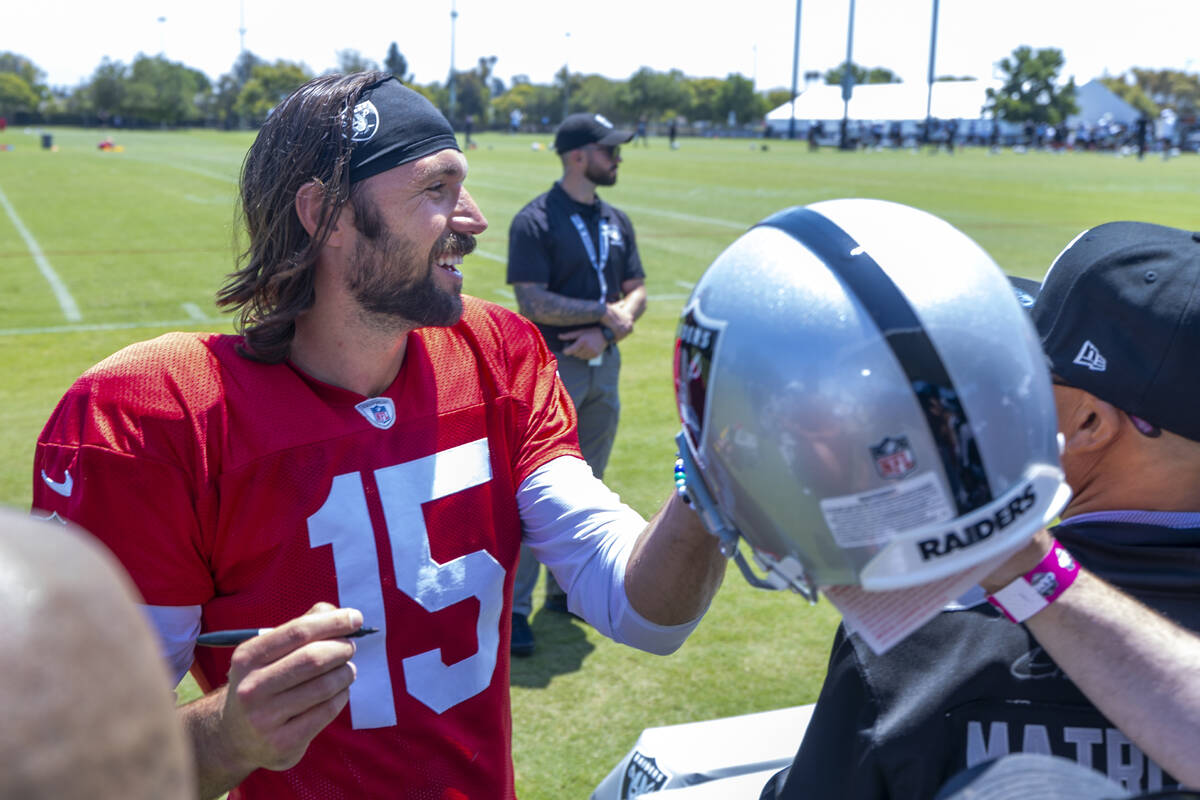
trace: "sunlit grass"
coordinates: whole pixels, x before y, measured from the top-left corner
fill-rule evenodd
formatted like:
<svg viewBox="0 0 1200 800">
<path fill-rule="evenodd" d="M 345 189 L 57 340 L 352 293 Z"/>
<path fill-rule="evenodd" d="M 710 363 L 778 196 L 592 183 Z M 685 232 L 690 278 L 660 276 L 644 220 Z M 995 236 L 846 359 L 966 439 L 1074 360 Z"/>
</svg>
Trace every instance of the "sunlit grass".
<svg viewBox="0 0 1200 800">
<path fill-rule="evenodd" d="M 1064 244 L 1085 227 L 1118 218 L 1194 227 L 1199 210 L 1200 158 L 1189 155 L 1166 163 L 1092 154 L 1005 153 L 809 152 L 801 142 L 685 139 L 675 152 L 656 139 L 649 148 L 625 148 L 620 182 L 601 194 L 630 213 L 636 227 L 652 303 L 634 335 L 623 346 L 623 420 L 607 475 L 609 483 L 642 514 L 652 514 L 670 491 L 676 425 L 669 364 L 677 316 L 692 282 L 743 229 L 780 208 L 836 197 L 867 196 L 908 203 L 941 215 L 971 235 L 1012 273 L 1039 276 Z M 53 130 L 57 152 L 40 149 L 37 133 L 8 130 L 5 139 L 15 149 L 0 153 L 0 189 L 80 307 L 83 321 L 70 324 L 12 220 L 0 214 L 0 504 L 28 507 L 33 443 L 59 396 L 84 368 L 126 344 L 177 328 L 229 329 L 213 308 L 212 295 L 233 264 L 233 203 L 239 166 L 251 136 L 244 133 L 113 133 L 122 153 L 100 153 L 98 131 Z M 607 642 L 581 623 L 534 612 L 538 654 L 512 664 L 514 743 L 519 795 L 526 800 L 586 797 L 645 727 L 751 712 L 815 700 L 836 618 L 826 603 L 812 609 L 799 599 L 750 589 L 734 570 L 701 626 L 679 653 L 665 659 L 646 655 Z M 521 206 L 558 178 L 559 161 L 546 149 L 550 136 L 483 134 L 470 152 L 469 187 L 492 224 L 464 268 L 467 292 L 513 307 L 503 276 L 508 223 Z M 180 695 L 193 696 L 196 687 L 186 680 Z"/>
</svg>

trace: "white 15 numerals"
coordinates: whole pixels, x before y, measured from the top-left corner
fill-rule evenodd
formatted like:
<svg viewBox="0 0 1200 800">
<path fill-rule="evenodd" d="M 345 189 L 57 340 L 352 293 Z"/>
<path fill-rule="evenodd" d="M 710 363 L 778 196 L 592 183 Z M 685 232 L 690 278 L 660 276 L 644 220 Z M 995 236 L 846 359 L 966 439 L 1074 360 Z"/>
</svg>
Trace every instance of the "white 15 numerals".
<svg viewBox="0 0 1200 800">
<path fill-rule="evenodd" d="M 425 457 L 374 471 L 387 528 L 397 587 L 429 612 L 438 611 L 472 596 L 479 599 L 480 611 L 476 626 L 478 649 L 473 655 L 447 667 L 438 648 L 402 660 L 407 692 L 439 714 L 484 690 L 490 684 L 497 658 L 505 570 L 486 550 L 478 550 L 441 564 L 432 559 L 422 504 L 486 483 L 492 477 L 487 439 L 481 439 Z M 350 688 L 351 721 L 354 729 L 395 726 L 396 713 L 386 649 L 386 626 L 378 557 L 360 472 L 336 475 L 324 505 L 307 520 L 311 547 L 332 545 L 340 605 L 361 610 L 368 625 L 380 628 L 384 635 L 359 638 L 354 660 L 358 676 Z"/>
</svg>

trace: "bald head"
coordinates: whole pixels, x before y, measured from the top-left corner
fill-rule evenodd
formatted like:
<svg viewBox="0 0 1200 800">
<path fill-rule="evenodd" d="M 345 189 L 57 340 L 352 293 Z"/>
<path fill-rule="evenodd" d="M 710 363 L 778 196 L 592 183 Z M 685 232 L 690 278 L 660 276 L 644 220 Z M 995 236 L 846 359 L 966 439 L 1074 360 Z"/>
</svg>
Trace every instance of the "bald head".
<svg viewBox="0 0 1200 800">
<path fill-rule="evenodd" d="M 170 683 L 155 640 L 139 609 L 132 585 L 110 554 L 88 536 L 58 523 L 36 520 L 12 510 L 0 509 L 0 642 L 0 707 L 5 721 L 0 726 L 0 800 L 32 800 L 79 797 L 91 800 L 195 797 L 190 750 L 175 712 Z"/>
</svg>

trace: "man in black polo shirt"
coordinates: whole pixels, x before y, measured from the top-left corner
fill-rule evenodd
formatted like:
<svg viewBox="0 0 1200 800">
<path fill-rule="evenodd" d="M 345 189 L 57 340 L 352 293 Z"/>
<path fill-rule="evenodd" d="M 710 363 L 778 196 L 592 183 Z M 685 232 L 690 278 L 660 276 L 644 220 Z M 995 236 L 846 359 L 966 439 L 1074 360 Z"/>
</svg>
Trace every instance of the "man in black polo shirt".
<svg viewBox="0 0 1200 800">
<path fill-rule="evenodd" d="M 510 226 L 507 280 L 512 285 L 521 313 L 536 324 L 559 361 L 559 373 L 576 407 L 581 451 L 596 477 L 602 479 L 617 429 L 619 413 L 618 381 L 620 356 L 616 343 L 631 333 L 646 304 L 643 271 L 632 225 L 627 215 L 597 197 L 596 186 L 614 186 L 620 161 L 619 146 L 632 140 L 633 132 L 617 129 L 600 114 L 579 113 L 567 116 L 555 134 L 555 148 L 564 166 L 561 179 L 518 212 Z M 539 564 L 524 550 L 514 588 L 512 654 L 529 655 L 535 644 L 527 620 Z M 566 612 L 565 595 L 548 575 L 547 608 Z"/>
</svg>

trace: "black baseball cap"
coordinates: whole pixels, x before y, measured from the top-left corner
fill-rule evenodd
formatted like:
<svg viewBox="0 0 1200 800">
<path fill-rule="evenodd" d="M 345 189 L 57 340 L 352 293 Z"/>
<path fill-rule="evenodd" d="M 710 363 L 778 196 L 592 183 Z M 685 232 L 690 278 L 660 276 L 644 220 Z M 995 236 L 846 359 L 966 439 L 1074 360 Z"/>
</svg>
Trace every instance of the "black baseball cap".
<svg viewBox="0 0 1200 800">
<path fill-rule="evenodd" d="M 635 134 L 631 131 L 618 129 L 600 113 L 576 113 L 566 117 L 556 131 L 554 145 L 555 150 L 560 154 L 591 144 L 611 146 L 630 142 Z"/>
<path fill-rule="evenodd" d="M 1041 284 L 1036 280 L 1020 276 L 1016 276 L 1008 275 L 1007 277 L 1015 296 L 1022 307 L 1027 311 L 1031 309 L 1041 289 Z"/>
<path fill-rule="evenodd" d="M 348 135 L 353 143 L 350 162 L 350 182 L 356 182 L 444 149 L 460 150 L 453 129 L 442 114 L 421 94 L 405 86 L 392 75 L 365 87 L 350 114 Z"/>
<path fill-rule="evenodd" d="M 1069 385 L 1088 392 L 1130 414 L 1194 441 L 1200 441 L 1200 278 L 1200 233 L 1140 222 L 1112 222 L 1087 230 L 1070 243 L 1052 263 L 1030 312 L 1039 333 L 1053 373 Z"/>
</svg>

